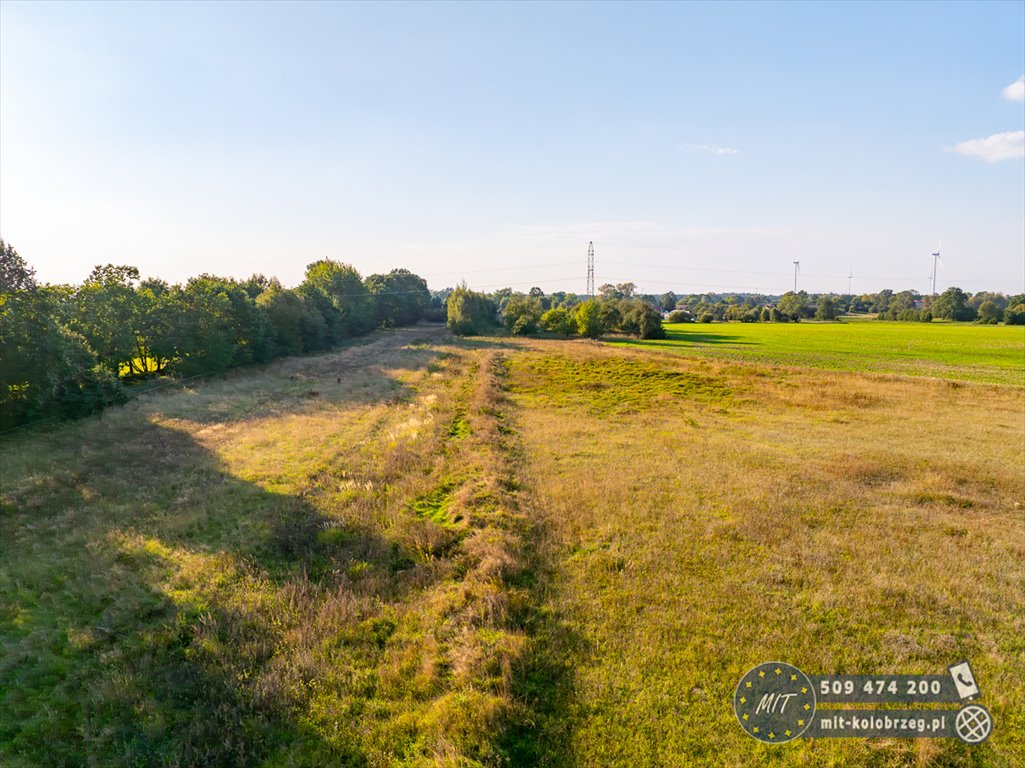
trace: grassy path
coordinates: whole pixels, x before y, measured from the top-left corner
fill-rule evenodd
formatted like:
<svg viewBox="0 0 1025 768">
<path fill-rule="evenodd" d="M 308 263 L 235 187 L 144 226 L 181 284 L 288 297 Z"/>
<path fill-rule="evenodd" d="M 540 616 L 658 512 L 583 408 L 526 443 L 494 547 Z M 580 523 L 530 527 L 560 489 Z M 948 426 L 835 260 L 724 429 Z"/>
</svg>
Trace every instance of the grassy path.
<svg viewBox="0 0 1025 768">
<path fill-rule="evenodd" d="M 511 693 L 513 669 L 523 651 L 522 516 L 505 456 L 497 353 L 451 346 L 443 328 L 383 332 L 372 343 L 317 357 L 292 359 L 183 391 L 146 397 L 92 419 L 21 437 L 3 446 L 0 570 L 0 764 L 7 766 L 284 766 L 496 765 L 502 763 L 502 733 L 524 715 Z"/>
<path fill-rule="evenodd" d="M 454 340 L 441 328 L 417 328 L 377 334 L 366 344 L 315 357 L 289 359 L 189 389 L 146 396 L 92 419 L 16 436 L 0 447 L 0 760 L 5 766 L 601 766 L 1013 766 L 1025 761 L 1025 644 L 1025 455 L 1025 388 L 924 378 L 837 373 L 800 362 L 788 367 L 636 345 L 509 339 Z M 777 657 L 811 672 L 938 672 L 969 657 L 999 726 L 987 744 L 973 750 L 951 741 L 802 741 L 780 749 L 759 745 L 739 731 L 730 707 L 733 686 L 747 668 Z"/>
</svg>

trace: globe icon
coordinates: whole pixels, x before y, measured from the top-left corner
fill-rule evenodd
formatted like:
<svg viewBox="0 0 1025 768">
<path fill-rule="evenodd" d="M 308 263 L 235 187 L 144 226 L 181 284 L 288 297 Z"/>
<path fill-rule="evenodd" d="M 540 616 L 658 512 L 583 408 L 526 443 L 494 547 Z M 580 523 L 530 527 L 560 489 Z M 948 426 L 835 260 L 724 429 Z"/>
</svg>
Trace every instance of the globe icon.
<svg viewBox="0 0 1025 768">
<path fill-rule="evenodd" d="M 992 719 L 988 711 L 980 705 L 968 705 L 958 712 L 955 722 L 955 730 L 959 738 L 969 744 L 977 744 L 983 742 L 990 734 L 992 730 Z"/>
</svg>

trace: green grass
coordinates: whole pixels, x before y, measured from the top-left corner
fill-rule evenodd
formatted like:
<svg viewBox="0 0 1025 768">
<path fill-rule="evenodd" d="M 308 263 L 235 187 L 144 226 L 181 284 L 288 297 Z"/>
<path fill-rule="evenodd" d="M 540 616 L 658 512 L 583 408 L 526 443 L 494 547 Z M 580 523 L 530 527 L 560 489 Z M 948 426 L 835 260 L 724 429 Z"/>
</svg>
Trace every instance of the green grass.
<svg viewBox="0 0 1025 768">
<path fill-rule="evenodd" d="M 584 404 L 590 415 L 605 416 L 658 407 L 666 402 L 679 398 L 693 399 L 708 403 L 715 403 L 726 399 L 731 392 L 722 379 L 715 379 L 686 372 L 667 370 L 657 364 L 641 360 L 616 357 L 598 357 L 577 359 L 558 354 L 542 356 L 517 357 L 511 362 L 518 374 L 514 391 L 531 397 L 531 401 L 562 406 Z"/>
<path fill-rule="evenodd" d="M 766 364 L 945 378 L 1020 386 L 1025 385 L 1025 326 L 982 325 L 953 323 L 921 323 L 858 320 L 845 322 L 754 323 L 666 324 L 668 339 L 644 341 L 617 338 L 616 343 L 670 351 L 694 356 L 741 360 Z"/>
<path fill-rule="evenodd" d="M 495 421 L 501 407 L 494 354 L 442 347 L 449 335 L 437 327 L 378 333 L 364 345 L 317 357 L 284 360 L 267 367 L 140 399 L 95 418 L 44 431 L 23 431 L 2 446 L 0 549 L 0 764 L 7 766 L 420 766 L 448 759 L 467 766 L 502 762 L 499 738 L 519 709 L 509 692 L 512 666 L 523 645 L 512 581 L 521 577 L 517 511 Z"/>
<path fill-rule="evenodd" d="M 390 331 L 333 354 L 294 359 L 143 397 L 84 421 L 16 433 L 0 447 L 0 763 L 6 766 L 533 766 L 853 766 L 863 768 L 1015 766 L 1025 763 L 1025 521 L 1025 387 L 1018 383 L 1023 345 L 1017 329 L 883 323 L 674 326 L 666 343 L 454 338 L 439 328 Z M 955 741 L 819 740 L 768 748 L 743 734 L 730 711 L 733 688 L 745 670 L 769 658 L 792 662 L 807 672 L 939 673 L 962 658 L 970 658 L 998 727 L 987 744 L 971 749 Z"/>
<path fill-rule="evenodd" d="M 511 358 L 510 379 L 525 462 L 526 485 L 535 496 L 548 568 L 537 587 L 536 625 L 520 692 L 534 706 L 539 727 L 522 763 L 555 766 L 855 766 L 861 768 L 928 766 L 1016 766 L 1025 762 L 1024 710 L 1025 562 L 1025 403 L 1022 389 L 902 377 L 875 377 L 806 368 L 768 368 L 699 356 L 638 354 L 636 346 L 535 342 Z M 787 660 L 811 674 L 860 673 L 938 674 L 960 658 L 969 658 L 985 683 L 983 698 L 999 725 L 987 744 L 974 749 L 955 741 L 823 739 L 770 748 L 743 735 L 730 708 L 733 689 L 744 672 L 764 660 Z M 627 365 L 660 366 L 663 380 L 700 380 L 731 395 L 713 401 L 683 396 L 661 398 L 657 407 L 617 409 L 613 417 L 595 418 L 618 401 L 600 382 Z"/>
</svg>

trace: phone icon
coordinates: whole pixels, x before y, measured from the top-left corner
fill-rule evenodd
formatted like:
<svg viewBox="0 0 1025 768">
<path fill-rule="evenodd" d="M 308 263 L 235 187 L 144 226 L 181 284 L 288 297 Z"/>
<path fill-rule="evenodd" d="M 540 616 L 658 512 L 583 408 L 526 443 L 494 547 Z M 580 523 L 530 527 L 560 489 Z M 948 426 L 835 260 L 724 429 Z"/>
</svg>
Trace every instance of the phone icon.
<svg viewBox="0 0 1025 768">
<path fill-rule="evenodd" d="M 958 693 L 962 700 L 974 697 L 979 695 L 980 691 L 968 661 L 966 660 L 950 667 L 949 670 Z"/>
</svg>

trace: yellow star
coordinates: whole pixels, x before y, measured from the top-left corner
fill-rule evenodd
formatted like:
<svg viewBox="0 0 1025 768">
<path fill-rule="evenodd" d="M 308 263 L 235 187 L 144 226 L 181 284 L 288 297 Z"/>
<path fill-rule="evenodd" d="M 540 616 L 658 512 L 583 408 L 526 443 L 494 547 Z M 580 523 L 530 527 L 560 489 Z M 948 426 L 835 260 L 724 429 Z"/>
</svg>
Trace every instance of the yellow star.
<svg viewBox="0 0 1025 768">
<path fill-rule="evenodd" d="M 805 703 L 804 708 L 806 711 L 810 709 L 810 705 Z"/>
<path fill-rule="evenodd" d="M 798 724 L 799 726 L 803 726 L 805 722 L 804 720 L 798 720 Z"/>
<path fill-rule="evenodd" d="M 746 703 L 746 697 L 741 697 L 738 701 L 742 704 Z"/>
<path fill-rule="evenodd" d="M 759 732 L 759 728 L 757 726 L 752 729 L 753 733 L 757 733 Z"/>
<path fill-rule="evenodd" d="M 770 739 L 774 739 L 775 738 L 775 734 L 771 732 L 768 735 Z"/>
<path fill-rule="evenodd" d="M 776 675 L 780 675 L 782 672 L 783 671 L 779 668 L 777 668 L 774 670 Z"/>
<path fill-rule="evenodd" d="M 752 682 L 747 682 L 746 685 L 747 688 L 751 688 L 752 686 Z"/>
<path fill-rule="evenodd" d="M 745 713 L 742 717 L 743 720 L 747 720 L 749 719 L 749 715 Z"/>
<path fill-rule="evenodd" d="M 759 673 L 758 672 L 760 678 L 764 678 L 765 674 L 765 672 L 764 670 L 760 670 Z"/>
<path fill-rule="evenodd" d="M 796 674 L 792 674 L 790 677 L 791 681 L 795 681 L 797 680 L 797 676 Z"/>
<path fill-rule="evenodd" d="M 801 689 L 801 693 L 804 694 L 808 692 L 808 691 L 807 687 L 802 687 Z"/>
<path fill-rule="evenodd" d="M 789 729 L 785 731 L 785 735 L 789 737 L 790 736 L 792 732 Z"/>
</svg>

